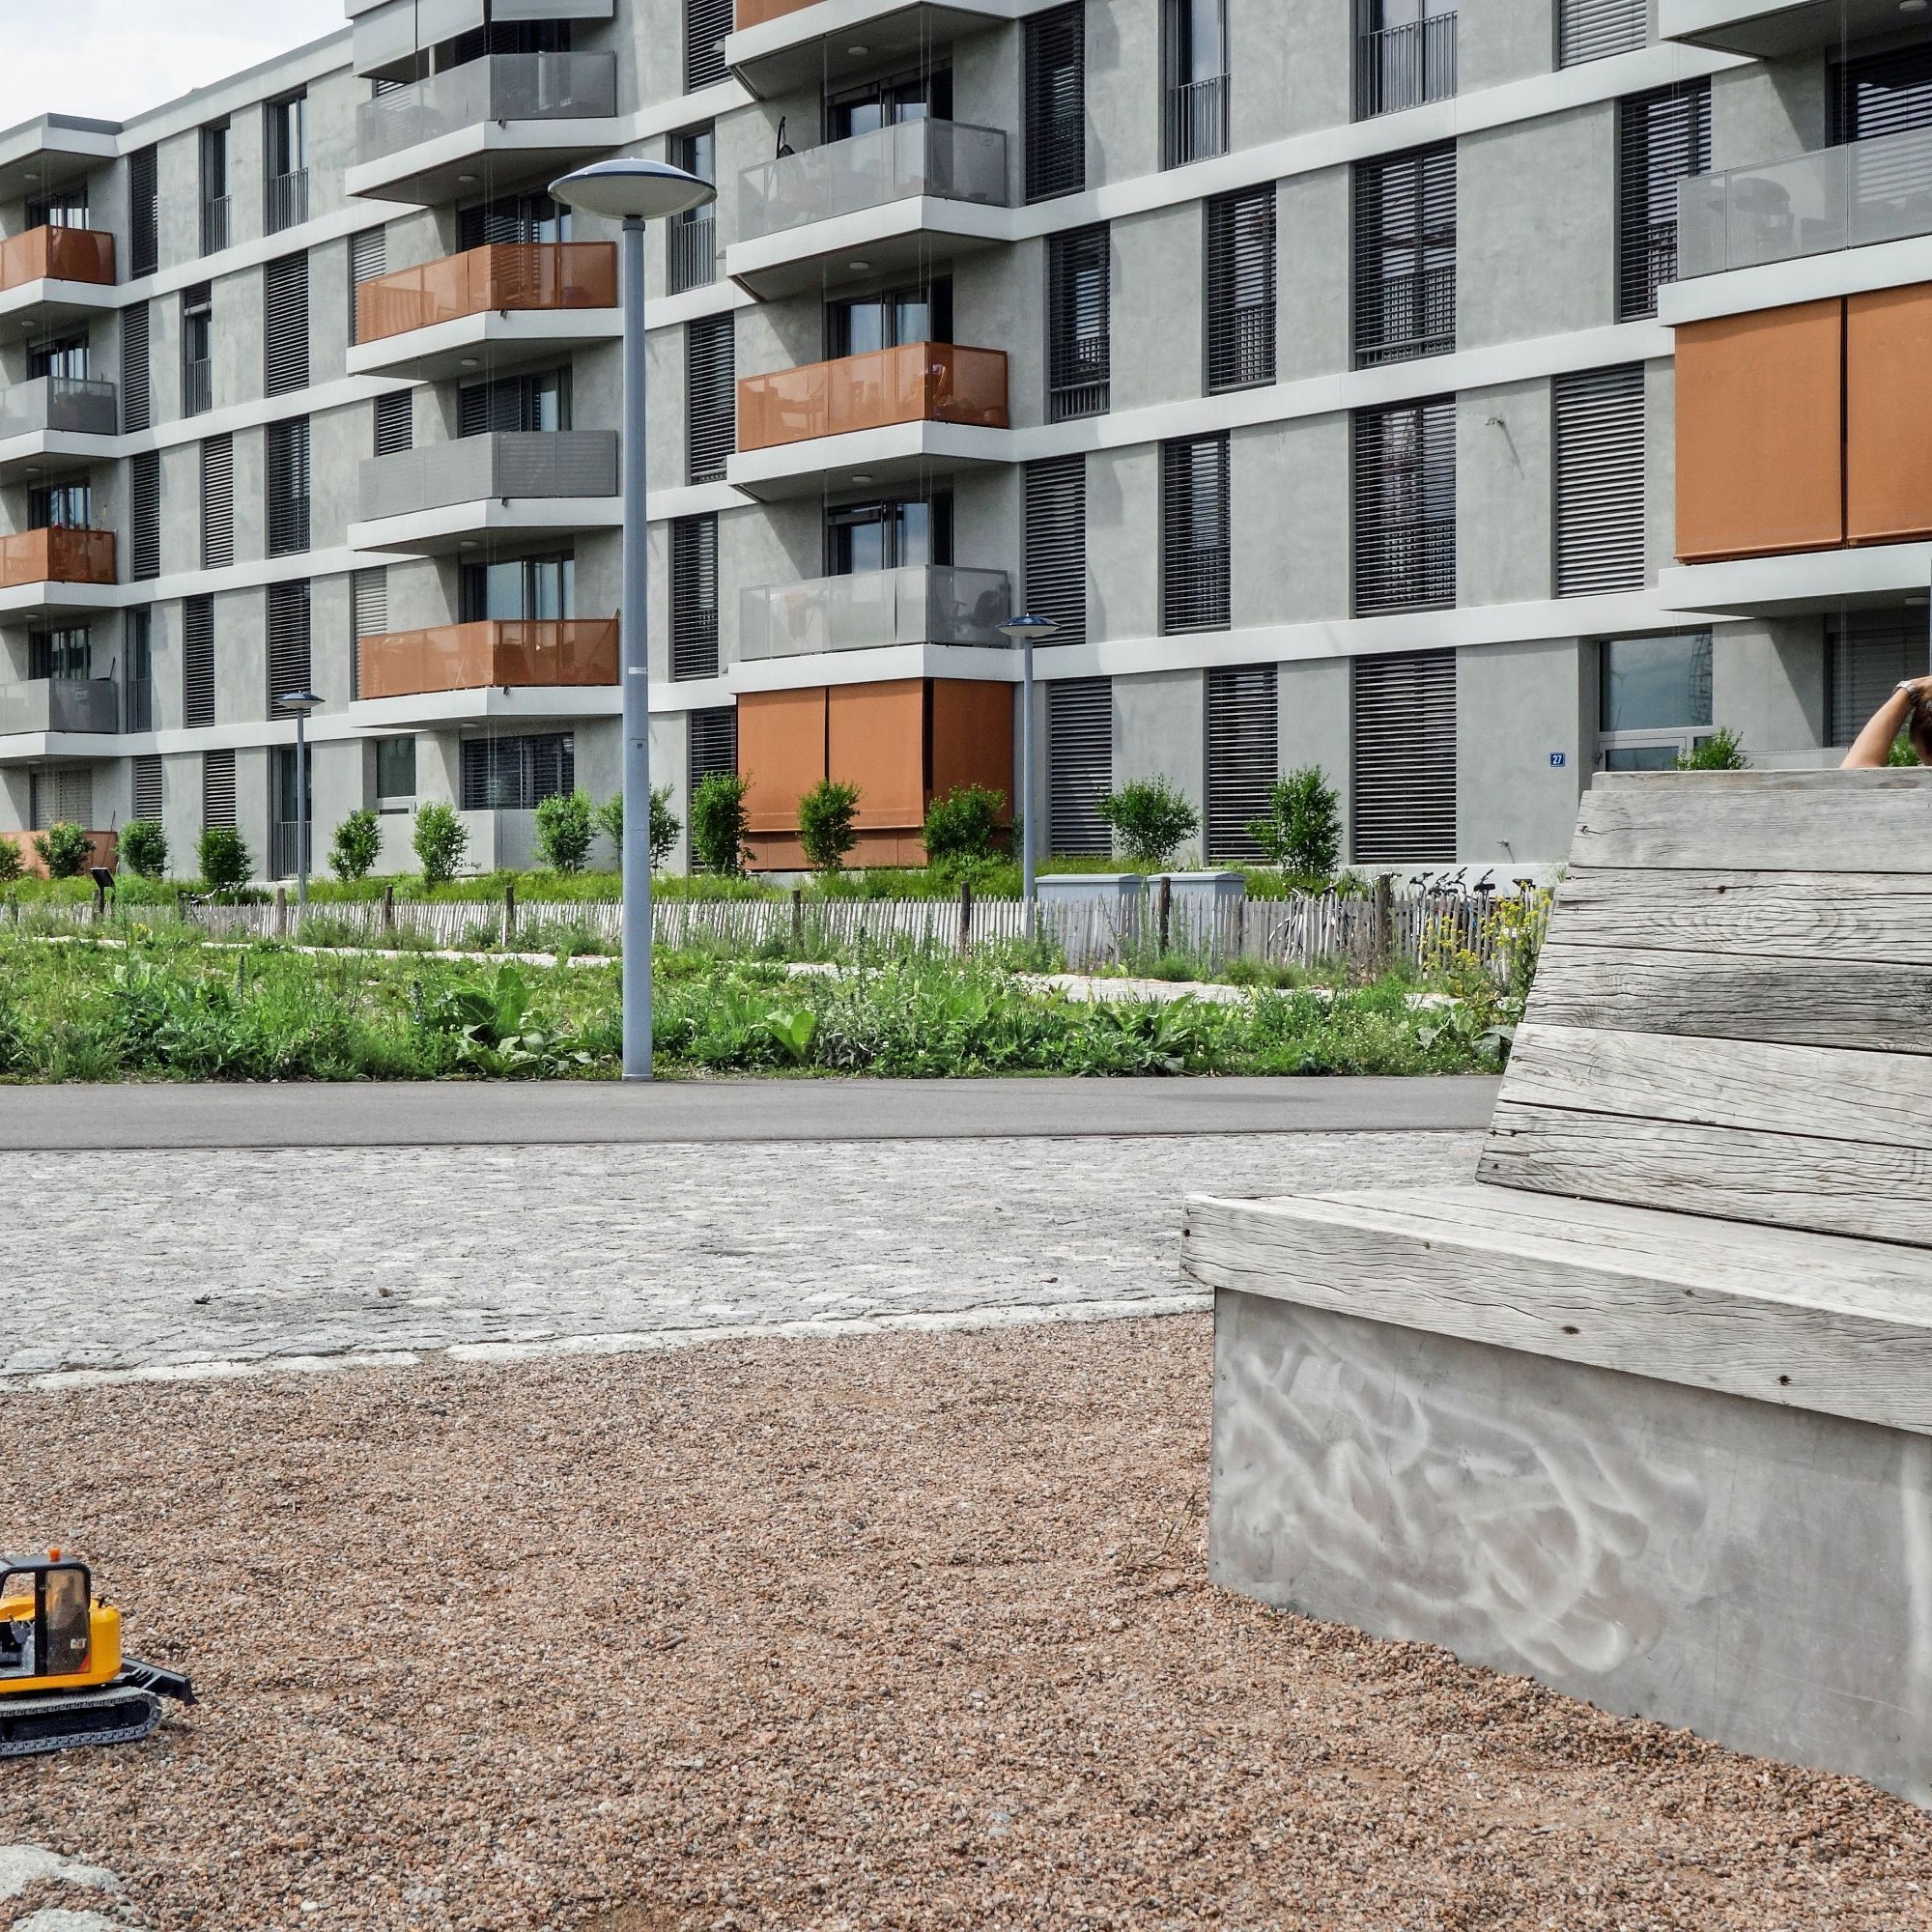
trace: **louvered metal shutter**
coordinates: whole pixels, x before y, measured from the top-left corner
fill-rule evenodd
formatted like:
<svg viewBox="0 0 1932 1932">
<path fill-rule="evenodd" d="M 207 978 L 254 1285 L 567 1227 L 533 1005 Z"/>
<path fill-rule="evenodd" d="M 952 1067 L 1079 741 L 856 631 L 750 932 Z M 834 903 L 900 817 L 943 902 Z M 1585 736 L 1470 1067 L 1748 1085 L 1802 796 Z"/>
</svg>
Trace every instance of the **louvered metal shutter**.
<svg viewBox="0 0 1932 1932">
<path fill-rule="evenodd" d="M 269 691 L 269 716 L 280 716 L 280 698 L 311 688 L 312 675 L 309 582 L 303 581 L 269 585 L 267 600 Z"/>
<path fill-rule="evenodd" d="M 693 484 L 724 479 L 727 459 L 735 444 L 734 321 L 728 313 L 693 322 L 687 326 L 688 481 Z"/>
<path fill-rule="evenodd" d="M 1456 593 L 1456 533 L 1455 405 L 1452 397 L 1356 413 L 1353 439 L 1354 607 L 1356 615 L 1454 605 Z"/>
<path fill-rule="evenodd" d="M 1048 244 L 1048 419 L 1063 420 L 1106 412 L 1109 401 L 1111 276 L 1109 229 L 1103 224 L 1052 236 Z"/>
<path fill-rule="evenodd" d="M 1031 202 L 1082 191 L 1086 178 L 1085 8 L 1077 3 L 1034 16 L 1025 22 L 1023 74 L 1025 144 L 1025 197 Z"/>
<path fill-rule="evenodd" d="M 351 578 L 351 639 L 350 670 L 352 702 L 359 697 L 360 643 L 363 639 L 385 635 L 388 631 L 387 568 L 378 566 L 355 571 Z"/>
<path fill-rule="evenodd" d="M 677 519 L 671 525 L 671 672 L 674 679 L 716 677 L 719 668 L 718 610 L 718 526 L 715 515 Z"/>
<path fill-rule="evenodd" d="M 309 418 L 302 417 L 269 424 L 267 434 L 268 554 L 271 556 L 299 553 L 309 549 L 311 488 Z"/>
<path fill-rule="evenodd" d="M 1247 830 L 1249 823 L 1267 814 L 1270 789 L 1279 775 L 1277 667 L 1267 666 L 1211 668 L 1207 675 L 1207 857 L 1210 862 L 1259 858 L 1262 851 Z"/>
<path fill-rule="evenodd" d="M 1162 628 L 1166 634 L 1224 629 L 1230 625 L 1230 452 L 1228 435 L 1219 434 L 1163 443 L 1161 453 Z"/>
<path fill-rule="evenodd" d="M 1082 454 L 1033 462 L 1025 469 L 1024 545 L 1024 605 L 1027 611 L 1047 617 L 1061 626 L 1055 643 L 1085 643 L 1087 636 L 1086 497 L 1086 459 Z"/>
<path fill-rule="evenodd" d="M 737 726 L 735 706 L 725 706 L 690 712 L 688 727 L 688 795 L 695 792 L 700 781 L 713 774 L 735 774 L 737 755 Z"/>
<path fill-rule="evenodd" d="M 1902 679 L 1926 676 L 1932 665 L 1926 613 L 1922 611 L 1871 610 L 1847 611 L 1828 622 L 1828 744 L 1848 747 Z"/>
<path fill-rule="evenodd" d="M 1098 810 L 1099 801 L 1113 789 L 1112 680 L 1100 677 L 1052 681 L 1046 685 L 1047 743 L 1049 810 L 1048 849 L 1053 855 L 1068 857 L 1105 855 L 1112 851 L 1111 831 Z"/>
<path fill-rule="evenodd" d="M 161 757 L 155 755 L 141 755 L 133 760 L 132 784 L 133 816 L 159 822 L 163 816 L 163 770 Z"/>
<path fill-rule="evenodd" d="M 573 735 L 567 733 L 465 740 L 462 746 L 461 779 L 462 810 L 532 810 L 547 797 L 568 793 L 575 788 Z"/>
<path fill-rule="evenodd" d="M 139 453 L 129 460 L 129 495 L 130 539 L 129 575 L 132 581 L 152 580 L 160 574 L 160 457 L 156 451 Z"/>
<path fill-rule="evenodd" d="M 1273 184 L 1215 198 L 1207 207 L 1207 377 L 1209 392 L 1274 382 L 1276 371 L 1276 192 Z"/>
<path fill-rule="evenodd" d="M 183 724 L 187 728 L 213 725 L 215 721 L 213 646 L 213 598 L 205 595 L 185 599 L 182 609 L 183 634 Z"/>
<path fill-rule="evenodd" d="M 234 828 L 237 822 L 235 753 L 229 750 L 204 753 L 202 763 L 202 816 L 204 826 Z"/>
<path fill-rule="evenodd" d="M 1831 73 L 1832 140 L 1836 145 L 1932 127 L 1932 44 L 1922 44 L 1833 64 Z"/>
<path fill-rule="evenodd" d="M 50 776 L 53 794 L 53 815 L 56 822 L 90 828 L 94 825 L 93 776 L 91 768 L 82 765 L 57 768 Z"/>
<path fill-rule="evenodd" d="M 685 92 L 691 92 L 726 80 L 729 71 L 724 56 L 724 39 L 733 29 L 733 0 L 686 0 Z"/>
<path fill-rule="evenodd" d="M 1645 406 L 1643 366 L 1639 364 L 1559 376 L 1554 385 L 1556 593 L 1565 596 L 1641 588 L 1645 581 Z"/>
<path fill-rule="evenodd" d="M 282 394 L 307 386 L 309 380 L 309 306 L 307 256 L 299 253 L 269 263 L 265 270 L 265 386 L 267 395 Z"/>
<path fill-rule="evenodd" d="M 200 448 L 201 517 L 202 523 L 201 560 L 203 568 L 221 568 L 234 563 L 233 477 L 233 438 L 225 436 L 205 440 Z"/>
<path fill-rule="evenodd" d="M 1454 651 L 1426 652 L 1353 659 L 1351 838 L 1353 861 L 1363 865 L 1451 864 L 1457 856 L 1457 670 Z"/>
<path fill-rule="evenodd" d="M 381 278 L 386 271 L 386 230 L 379 227 L 350 237 L 350 273 L 348 340 L 352 345 L 359 339 L 357 292 L 363 284 Z"/>
<path fill-rule="evenodd" d="M 150 428 L 152 408 L 150 306 L 145 302 L 137 302 L 122 312 L 121 328 L 122 428 L 127 434 Z"/>
<path fill-rule="evenodd" d="M 151 146 L 138 150 L 129 156 L 130 236 L 128 273 L 134 277 L 154 273 L 158 267 L 158 175 L 156 147 Z"/>
<path fill-rule="evenodd" d="M 406 452 L 412 448 L 412 394 L 409 391 L 397 391 L 379 397 L 375 401 L 374 453 L 378 455 Z"/>
<path fill-rule="evenodd" d="M 1656 314 L 1658 288 L 1677 278 L 1677 186 L 1681 180 L 1711 171 L 1711 99 L 1709 79 L 1701 79 L 1628 98 L 1619 103 L 1618 225 L 1618 320 L 1631 320 Z"/>
<path fill-rule="evenodd" d="M 1357 165 L 1354 172 L 1353 348 L 1357 368 L 1449 352 L 1455 348 L 1457 289 L 1457 159 L 1453 143 Z"/>
<path fill-rule="evenodd" d="M 1558 25 L 1558 66 L 1568 67 L 1641 48 L 1647 43 L 1649 0 L 1560 0 Z"/>
</svg>

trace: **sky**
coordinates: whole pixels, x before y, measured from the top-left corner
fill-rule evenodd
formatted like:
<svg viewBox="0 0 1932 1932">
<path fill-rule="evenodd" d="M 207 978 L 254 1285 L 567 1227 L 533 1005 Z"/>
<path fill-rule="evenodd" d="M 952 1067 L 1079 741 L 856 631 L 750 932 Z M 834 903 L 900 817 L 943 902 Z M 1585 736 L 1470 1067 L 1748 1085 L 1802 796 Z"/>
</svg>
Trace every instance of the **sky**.
<svg viewBox="0 0 1932 1932">
<path fill-rule="evenodd" d="M 0 0 L 0 38 L 6 57 L 0 65 L 0 129 L 50 111 L 119 121 L 345 25 L 342 0 Z"/>
</svg>

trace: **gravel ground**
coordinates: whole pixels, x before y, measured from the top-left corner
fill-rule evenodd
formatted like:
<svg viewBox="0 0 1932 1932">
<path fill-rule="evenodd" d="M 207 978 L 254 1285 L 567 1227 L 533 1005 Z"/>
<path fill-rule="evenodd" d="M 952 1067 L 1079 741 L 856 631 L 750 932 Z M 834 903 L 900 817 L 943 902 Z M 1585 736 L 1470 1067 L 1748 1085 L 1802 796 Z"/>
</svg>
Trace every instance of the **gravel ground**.
<svg viewBox="0 0 1932 1932">
<path fill-rule="evenodd" d="M 0 1905 L 0 1925 L 61 1907 L 173 1929 L 597 1927 L 597 1932 L 846 1932 L 863 1927 L 1373 1927 L 1378 1932 L 1932 1926 L 1932 1818 L 1850 1780 L 1761 1763 L 1405 1646 L 1278 1614 L 1210 1588 L 1203 1570 L 1208 1330 L 1197 1318 L 824 1342 L 727 1342 L 668 1353 L 12 1394 L 0 1402 L 0 1541 L 70 1540 L 97 1560 L 143 1652 L 191 1667 L 206 1699 L 144 1746 L 9 1765 L 0 1834 L 117 1872 L 128 1902 L 45 1880 Z"/>
</svg>

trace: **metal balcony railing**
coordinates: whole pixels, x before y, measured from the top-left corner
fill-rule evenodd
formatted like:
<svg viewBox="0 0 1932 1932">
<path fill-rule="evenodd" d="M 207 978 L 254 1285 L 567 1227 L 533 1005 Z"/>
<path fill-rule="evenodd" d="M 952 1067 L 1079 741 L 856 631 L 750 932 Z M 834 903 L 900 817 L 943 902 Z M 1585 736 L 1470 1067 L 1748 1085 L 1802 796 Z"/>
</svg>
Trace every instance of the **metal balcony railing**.
<svg viewBox="0 0 1932 1932">
<path fill-rule="evenodd" d="M 1457 271 L 1453 263 L 1412 274 L 1386 277 L 1358 299 L 1357 366 L 1364 367 L 1453 351 L 1455 344 Z"/>
<path fill-rule="evenodd" d="M 298 857 L 304 843 L 307 847 L 312 870 L 313 824 L 276 819 L 270 822 L 269 877 L 276 879 L 293 878 L 301 869 Z"/>
<path fill-rule="evenodd" d="M 1457 90 L 1457 15 L 1451 13 L 1358 36 L 1356 54 L 1356 118 L 1364 119 L 1453 97 Z"/>
<path fill-rule="evenodd" d="M 1008 373 L 1006 353 L 941 343 L 916 343 L 741 380 L 738 384 L 738 448 L 744 451 L 884 426 L 928 420 L 1000 428 L 1008 427 Z"/>
<path fill-rule="evenodd" d="M 944 121 L 925 120 L 899 124 L 774 159 L 744 170 L 740 178 L 740 236 L 748 241 L 918 195 L 1003 207 L 1009 200 L 1006 136 L 1002 130 Z"/>
<path fill-rule="evenodd" d="M 208 357 L 185 360 L 183 367 L 182 412 L 185 417 L 206 412 L 212 409 L 212 363 Z"/>
<path fill-rule="evenodd" d="M 14 587 L 41 582 L 110 584 L 116 582 L 116 537 L 110 530 L 82 527 L 49 526 L 0 538 L 0 587 Z"/>
<path fill-rule="evenodd" d="M 615 243 L 606 242 L 494 243 L 381 276 L 358 286 L 356 294 L 357 341 L 365 343 L 491 311 L 615 308 L 618 298 Z"/>
<path fill-rule="evenodd" d="M 229 247 L 231 233 L 231 201 L 228 195 L 204 199 L 201 212 L 201 251 L 205 256 Z"/>
<path fill-rule="evenodd" d="M 423 510 L 493 498 L 609 497 L 618 494 L 618 437 L 614 431 L 497 432 L 363 460 L 359 477 L 360 516 L 366 522 L 412 514 Z"/>
<path fill-rule="evenodd" d="M 1687 278 L 1932 233 L 1932 128 L 1917 128 L 1818 151 L 1780 162 L 1683 179 L 1678 185 L 1678 275 Z"/>
<path fill-rule="evenodd" d="M 358 108 L 357 156 L 366 163 L 489 121 L 609 119 L 616 112 L 615 56 L 606 52 L 490 55 L 374 98 Z"/>
<path fill-rule="evenodd" d="M 1010 583 L 1005 571 L 939 566 L 912 566 L 893 570 L 850 574 L 788 584 L 746 589 L 740 599 L 740 656 L 749 660 L 918 643 L 1004 647 L 1007 642 L 996 627 L 1011 614 Z"/>
<path fill-rule="evenodd" d="M 716 222 L 709 209 L 695 216 L 667 223 L 667 280 L 668 293 L 676 294 L 713 283 L 717 273 Z"/>
<path fill-rule="evenodd" d="M 440 692 L 510 687 L 613 686 L 618 678 L 618 626 L 616 618 L 546 620 L 484 620 L 365 637 L 357 642 L 357 698 L 362 701 Z"/>
<path fill-rule="evenodd" d="M 55 279 L 110 285 L 115 281 L 115 245 L 112 234 L 81 228 L 42 226 L 0 242 L 0 292 L 41 279 Z"/>
<path fill-rule="evenodd" d="M 0 734 L 61 732 L 114 734 L 120 730 L 119 690 L 112 679 L 42 678 L 0 688 Z"/>
<path fill-rule="evenodd" d="M 119 386 L 111 381 L 52 376 L 44 376 L 0 390 L 0 441 L 21 435 L 45 432 L 109 436 L 119 433 Z"/>
<path fill-rule="evenodd" d="M 309 215 L 309 174 L 305 168 L 266 179 L 264 231 L 271 235 L 305 222 Z"/>
<path fill-rule="evenodd" d="M 1229 80 L 1223 73 L 1167 89 L 1163 124 L 1163 165 L 1172 168 L 1226 154 L 1229 146 Z"/>
</svg>

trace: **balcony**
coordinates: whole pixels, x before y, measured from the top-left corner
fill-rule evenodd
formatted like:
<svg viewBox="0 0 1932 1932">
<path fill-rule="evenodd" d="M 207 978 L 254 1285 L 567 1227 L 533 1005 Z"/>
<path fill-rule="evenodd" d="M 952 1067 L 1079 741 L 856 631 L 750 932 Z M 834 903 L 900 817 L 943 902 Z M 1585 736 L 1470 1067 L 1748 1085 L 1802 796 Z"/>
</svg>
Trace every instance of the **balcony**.
<svg viewBox="0 0 1932 1932">
<path fill-rule="evenodd" d="M 268 178 L 265 185 L 264 228 L 266 234 L 273 235 L 306 222 L 309 217 L 309 174 L 305 168 Z"/>
<path fill-rule="evenodd" d="M 615 686 L 618 679 L 618 624 L 616 618 L 550 620 L 493 620 L 439 626 L 364 638 L 358 642 L 358 703 L 439 693 L 524 687 Z"/>
<path fill-rule="evenodd" d="M 1896 32 L 1903 24 L 1896 0 L 1786 0 L 1786 4 L 1767 4 L 1767 0 L 1658 0 L 1659 40 L 1673 40 L 1762 59 L 1776 59 L 1844 46 L 1875 35 Z"/>
<path fill-rule="evenodd" d="M 104 455 L 100 440 L 119 433 L 119 388 L 113 382 L 61 377 L 42 377 L 0 390 L 0 481 L 23 474 L 82 466 Z"/>
<path fill-rule="evenodd" d="M 539 538 L 620 526 L 618 437 L 613 431 L 492 433 L 364 460 L 359 474 L 359 520 L 348 532 L 352 548 L 402 550 L 431 554 L 464 548 L 466 540 L 485 533 Z"/>
<path fill-rule="evenodd" d="M 1457 89 L 1457 15 L 1452 13 L 1359 35 L 1356 44 L 1356 119 L 1367 119 L 1455 97 Z"/>
<path fill-rule="evenodd" d="M 963 36 L 1010 24 L 1013 14 L 1010 0 L 736 0 L 734 30 L 724 41 L 725 59 L 739 79 L 754 94 L 767 97 L 806 87 L 816 93 L 853 73 L 886 63 L 928 57 L 931 48 Z"/>
<path fill-rule="evenodd" d="M 921 566 L 823 578 L 803 582 L 745 589 L 740 598 L 740 658 L 751 661 L 923 644 L 1001 649 L 1008 645 L 997 627 L 1011 614 L 1010 585 L 1006 573 L 997 570 Z"/>
<path fill-rule="evenodd" d="M 95 735 L 118 734 L 120 727 L 120 688 L 112 679 L 41 678 L 0 688 L 0 735 L 76 733 Z"/>
<path fill-rule="evenodd" d="M 1180 167 L 1229 152 L 1229 77 L 1223 73 L 1167 89 L 1163 131 L 1163 165 L 1168 168 Z"/>
<path fill-rule="evenodd" d="M 11 333 L 22 333 L 99 313 L 114 306 L 111 291 L 115 281 L 115 243 L 111 234 L 81 228 L 41 227 L 0 242 L 0 321 Z"/>
<path fill-rule="evenodd" d="M 496 178 L 545 180 L 615 145 L 616 58 L 611 53 L 539 53 L 489 55 L 365 101 L 358 109 L 356 163 L 348 172 L 348 192 L 430 205 L 454 197 L 463 175 L 475 176 L 485 156 Z"/>
<path fill-rule="evenodd" d="M 47 590 L 52 586 L 107 586 L 116 583 L 116 537 L 110 530 L 55 526 L 30 530 L 0 539 L 0 592 Z M 56 607 L 54 598 L 0 598 L 0 611 Z M 100 600 L 83 600 L 84 605 Z"/>
<path fill-rule="evenodd" d="M 1001 130 L 937 120 L 895 125 L 756 165 L 740 174 L 740 236 L 727 251 L 727 273 L 765 299 L 820 286 L 825 264 L 863 248 L 871 273 L 918 265 L 932 236 L 947 236 L 954 247 L 995 240 L 998 226 L 980 212 L 1009 205 L 1007 139 Z M 836 231 L 811 232 L 828 221 L 839 223 Z"/>
</svg>

